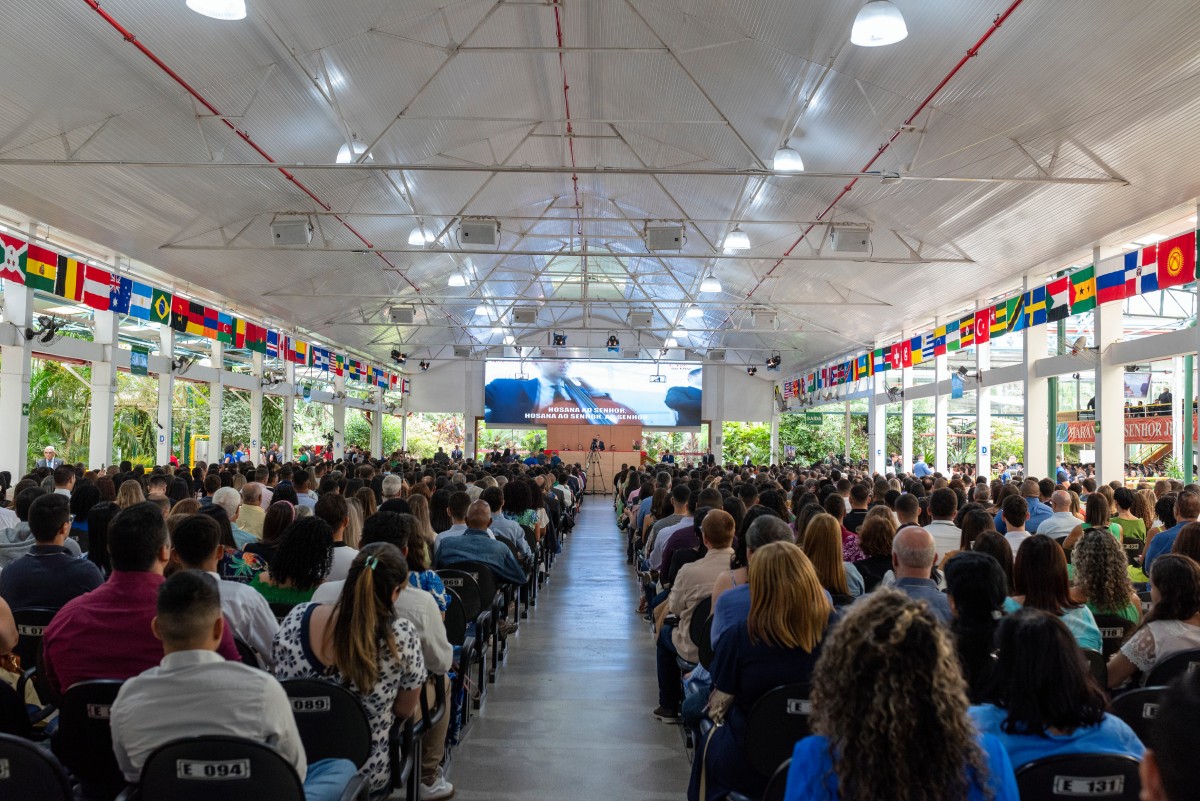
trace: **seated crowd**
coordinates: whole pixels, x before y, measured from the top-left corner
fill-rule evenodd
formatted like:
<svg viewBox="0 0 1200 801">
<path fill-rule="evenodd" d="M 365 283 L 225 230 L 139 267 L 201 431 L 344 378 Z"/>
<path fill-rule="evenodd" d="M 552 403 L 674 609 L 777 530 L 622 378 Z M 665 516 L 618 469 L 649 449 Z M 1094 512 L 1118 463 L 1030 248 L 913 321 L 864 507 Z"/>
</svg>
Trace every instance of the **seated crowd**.
<svg viewBox="0 0 1200 801">
<path fill-rule="evenodd" d="M 38 469 L 10 487 L 10 476 L 0 475 L 0 691 L 18 699 L 17 708 L 0 702 L 0 730 L 46 742 L 72 772 L 70 717 L 65 711 L 72 688 L 102 679 L 120 682 L 109 716 L 113 772 L 135 785 L 156 749 L 182 738 L 221 734 L 269 745 L 293 767 L 309 801 L 338 798 L 361 777 L 371 798 L 447 799 L 456 792 L 444 774 L 445 759 L 466 720 L 466 709 L 485 689 L 462 679 L 472 658 L 482 667 L 487 640 L 501 651 L 560 548 L 583 496 L 586 475 L 577 467 L 398 459 L 255 466 L 248 462 L 146 469 L 125 463 L 99 472 L 68 465 Z M 360 764 L 341 758 L 309 759 L 286 689 L 290 679 L 317 679 L 341 685 L 358 698 L 370 730 L 370 752 Z M 498 589 L 496 607 L 471 585 L 485 613 L 452 636 L 446 613 L 465 599 L 441 579 L 443 571 L 479 578 L 489 571 Z M 420 743 L 419 781 L 405 784 L 397 773 L 403 730 L 410 726 Z M 77 775 L 80 798 L 108 801 L 124 784 L 95 782 L 86 771 Z M 18 626 L 31 614 L 44 615 L 44 627 Z"/>
<path fill-rule="evenodd" d="M 1014 799 L 1038 776 L 1030 763 L 1070 754 L 1078 777 L 1102 755 L 1125 758 L 1129 787 L 1111 797 L 1141 799 L 1180 801 L 1193 796 L 1188 749 L 1199 747 L 1200 672 L 1186 669 L 1200 663 L 1200 487 L 1168 480 L 1131 486 L 1033 478 L 1009 484 L 961 475 L 882 475 L 818 464 L 810 469 L 662 465 L 622 470 L 614 480 L 618 525 L 642 589 L 639 611 L 656 631 L 658 702 L 653 718 L 683 725 L 693 754 L 689 801 L 723 801 L 726 797 L 808 799 Z M 1122 693 L 1153 687 L 1153 703 L 1122 704 Z"/>
</svg>

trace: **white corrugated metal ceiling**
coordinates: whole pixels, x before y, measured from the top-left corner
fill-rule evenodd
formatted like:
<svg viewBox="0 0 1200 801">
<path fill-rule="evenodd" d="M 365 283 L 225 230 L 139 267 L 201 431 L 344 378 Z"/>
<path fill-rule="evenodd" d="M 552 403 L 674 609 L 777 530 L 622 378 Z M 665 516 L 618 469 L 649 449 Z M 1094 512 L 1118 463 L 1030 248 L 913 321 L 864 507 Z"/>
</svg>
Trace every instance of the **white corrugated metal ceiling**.
<svg viewBox="0 0 1200 801">
<path fill-rule="evenodd" d="M 513 0 L 250 0 L 247 20 L 222 23 L 193 14 L 181 0 L 105 0 L 107 13 L 273 159 L 284 164 L 328 164 L 351 133 L 372 146 L 373 168 L 291 170 L 312 196 L 277 171 L 252 167 L 265 159 L 131 43 L 86 0 L 0 1 L 8 33 L 0 55 L 0 201 L 55 229 L 90 239 L 156 269 L 174 281 L 383 360 L 398 341 L 413 358 L 448 356 L 450 345 L 545 344 L 548 330 L 567 332 L 571 345 L 600 347 L 612 332 L 650 357 L 677 328 L 681 347 L 702 355 L 710 348 L 728 348 L 730 361 L 754 363 L 779 350 L 786 366 L 813 364 L 1012 287 L 1022 274 L 1049 268 L 1133 221 L 1178 210 L 1200 193 L 1200 5 L 1188 0 L 1025 0 L 873 166 L 906 180 L 863 179 L 822 220 L 871 224 L 873 251 L 854 261 L 830 252 L 823 224 L 793 247 L 849 179 L 759 174 L 788 133 L 810 172 L 853 173 L 861 169 L 1013 0 L 898 0 L 911 35 L 892 47 L 858 48 L 847 41 L 860 0 Z M 270 222 L 286 212 L 312 215 L 318 234 L 303 250 L 272 248 Z M 496 217 L 503 227 L 499 247 L 465 253 L 453 236 L 462 217 Z M 688 240 L 680 254 L 648 254 L 640 235 L 647 221 L 684 221 Z M 754 245 L 735 259 L 719 258 L 724 235 L 740 221 Z M 477 171 L 495 166 L 609 168 L 602 174 Z M 387 325 L 386 306 L 417 304 L 416 325 Z M 444 237 L 423 249 L 406 244 L 417 222 Z M 535 327 L 510 326 L 514 304 L 539 307 Z M 1038 182 L 932 182 L 908 177 L 1037 178 Z M 750 314 L 757 305 L 778 311 L 778 328 L 755 328 Z M 630 330 L 626 316 L 636 310 L 655 312 L 653 328 Z M 724 289 L 701 294 L 700 281 L 711 268 Z M 469 287 L 446 285 L 455 270 L 471 276 Z M 441 165 L 441 170 L 380 169 L 384 165 Z M 340 217 L 383 253 L 370 254 Z M 1072 178 L 1124 180 L 1084 185 L 1063 182 Z M 703 316 L 683 318 L 690 302 L 698 302 Z"/>
</svg>

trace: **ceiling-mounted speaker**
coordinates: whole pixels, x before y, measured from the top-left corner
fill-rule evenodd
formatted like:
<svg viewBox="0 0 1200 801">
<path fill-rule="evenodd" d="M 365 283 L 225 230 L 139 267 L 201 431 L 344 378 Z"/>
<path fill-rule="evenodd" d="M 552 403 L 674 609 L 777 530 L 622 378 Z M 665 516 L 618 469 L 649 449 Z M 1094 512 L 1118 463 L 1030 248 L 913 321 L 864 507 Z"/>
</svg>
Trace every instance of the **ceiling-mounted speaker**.
<svg viewBox="0 0 1200 801">
<path fill-rule="evenodd" d="M 393 324 L 404 325 L 412 325 L 415 319 L 415 306 L 390 306 L 386 313 L 388 321 Z"/>
<path fill-rule="evenodd" d="M 454 357 L 459 358 L 471 358 L 473 354 L 472 348 L 470 346 L 460 345 L 455 345 L 453 348 Z"/>
<path fill-rule="evenodd" d="M 623 359 L 636 359 L 640 358 L 641 352 L 640 348 L 624 348 L 621 353 Z"/>
<path fill-rule="evenodd" d="M 459 227 L 458 237 L 460 245 L 493 246 L 497 244 L 499 240 L 500 224 L 498 220 L 492 219 L 463 220 Z"/>
<path fill-rule="evenodd" d="M 684 229 L 682 225 L 675 225 L 671 226 L 663 226 L 647 227 L 645 232 L 647 249 L 651 251 L 680 251 L 684 243 Z"/>
<path fill-rule="evenodd" d="M 628 322 L 631 328 L 636 330 L 643 329 L 650 329 L 653 319 L 653 312 L 631 312 L 628 317 Z"/>
<path fill-rule="evenodd" d="M 726 362 L 726 349 L 708 349 L 706 356 L 707 360 L 715 362 Z"/>
<path fill-rule="evenodd" d="M 830 234 L 830 243 L 832 251 L 852 253 L 868 253 L 871 249 L 869 227 L 864 225 L 847 225 L 833 228 Z"/>
<path fill-rule="evenodd" d="M 310 244 L 313 236 L 313 227 L 307 218 L 287 218 L 272 221 L 270 225 L 273 244 L 277 246 L 306 246 Z"/>
<path fill-rule="evenodd" d="M 548 347 L 539 347 L 539 354 L 541 358 L 557 358 L 558 353 L 557 349 Z"/>
<path fill-rule="evenodd" d="M 512 323 L 515 325 L 531 325 L 536 324 L 537 316 L 537 309 L 529 307 L 515 307 L 512 313 Z"/>
</svg>

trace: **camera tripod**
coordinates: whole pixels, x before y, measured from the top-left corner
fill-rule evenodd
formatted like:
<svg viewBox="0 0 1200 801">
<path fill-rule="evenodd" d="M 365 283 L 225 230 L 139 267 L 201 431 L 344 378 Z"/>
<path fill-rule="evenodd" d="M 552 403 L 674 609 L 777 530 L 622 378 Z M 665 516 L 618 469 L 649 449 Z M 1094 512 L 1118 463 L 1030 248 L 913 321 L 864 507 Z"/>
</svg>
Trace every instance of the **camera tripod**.
<svg viewBox="0 0 1200 801">
<path fill-rule="evenodd" d="M 599 457 L 601 451 L 597 450 L 590 450 L 586 461 L 587 487 L 585 494 L 589 495 L 606 494 L 604 490 L 602 461 Z"/>
</svg>

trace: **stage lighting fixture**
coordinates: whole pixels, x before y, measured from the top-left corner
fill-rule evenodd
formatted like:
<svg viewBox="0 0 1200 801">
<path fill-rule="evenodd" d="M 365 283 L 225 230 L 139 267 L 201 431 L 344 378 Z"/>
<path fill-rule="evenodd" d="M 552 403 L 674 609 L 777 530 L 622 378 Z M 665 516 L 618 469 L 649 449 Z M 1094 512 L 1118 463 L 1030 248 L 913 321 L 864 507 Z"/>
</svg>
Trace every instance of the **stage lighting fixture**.
<svg viewBox="0 0 1200 801">
<path fill-rule="evenodd" d="M 423 360 L 419 364 L 419 369 L 423 372 L 428 370 L 430 366 L 429 362 Z"/>
<path fill-rule="evenodd" d="M 403 366 L 406 362 L 407 358 L 407 354 L 403 353 L 396 349 L 393 349 L 390 354 L 393 361 L 396 365 Z"/>
<path fill-rule="evenodd" d="M 565 347 L 567 342 L 567 337 L 565 334 L 556 332 L 552 336 L 553 347 Z"/>
<path fill-rule="evenodd" d="M 753 366 L 746 367 L 747 374 L 751 376 L 756 375 L 757 371 L 757 367 Z"/>
<path fill-rule="evenodd" d="M 608 352 L 612 352 L 615 353 L 620 351 L 620 343 L 616 335 L 610 335 L 607 340 L 606 345 Z"/>
</svg>

